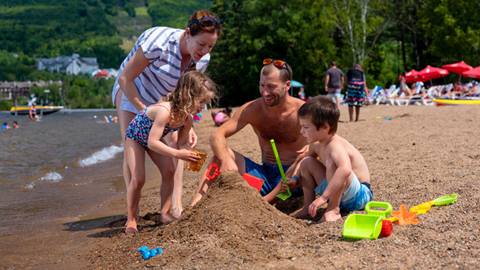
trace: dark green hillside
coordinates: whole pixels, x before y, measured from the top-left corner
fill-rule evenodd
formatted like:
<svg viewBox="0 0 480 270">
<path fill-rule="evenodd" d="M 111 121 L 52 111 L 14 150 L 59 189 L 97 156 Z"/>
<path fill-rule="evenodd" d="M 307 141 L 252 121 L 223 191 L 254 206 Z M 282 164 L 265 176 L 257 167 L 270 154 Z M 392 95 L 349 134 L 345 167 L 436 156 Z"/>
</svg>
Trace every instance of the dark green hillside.
<svg viewBox="0 0 480 270">
<path fill-rule="evenodd" d="M 70 55 L 74 52 L 86 57 L 97 57 L 100 67 L 117 67 L 121 62 L 138 35 L 153 24 L 180 27 L 184 27 L 188 16 L 195 10 L 201 8 L 208 8 L 212 5 L 212 1 L 202 0 L 203 1 L 138 0 L 7 0 L 0 3 L 0 51 L 26 55 L 33 58 L 42 57 L 54 57 L 60 55 Z"/>
<path fill-rule="evenodd" d="M 122 52 L 119 46 L 121 41 L 117 34 L 116 27 L 107 20 L 107 13 L 115 13 L 108 1 L 102 1 L 92 0 L 88 1 L 72 0 L 64 1 L 38 0 L 36 1 L 8 1 L 0 3 L 0 50 L 24 54 L 34 57 L 52 57 L 60 55 L 70 55 L 75 52 L 85 56 L 97 56 L 100 66 L 115 66 L 122 59 Z"/>
<path fill-rule="evenodd" d="M 153 25 L 162 25 L 181 28 L 184 28 L 189 17 L 195 10 L 202 9 L 207 9 L 211 8 L 212 4 L 212 0 L 184 0 L 180 1 L 176 0 L 148 0 L 148 11 L 152 19 Z"/>
<path fill-rule="evenodd" d="M 193 11 L 199 8 L 208 8 L 212 5 L 212 1 L 184 1 L 122 0 L 2 0 L 0 4 L 0 59 L 0 81 L 49 80 L 64 80 L 65 105 L 76 108 L 111 107 L 110 97 L 106 96 L 110 93 L 113 81 L 95 81 L 83 76 L 78 77 L 55 73 L 50 73 L 36 70 L 36 58 L 43 57 L 53 57 L 77 53 L 84 57 L 96 57 L 101 68 L 117 68 L 139 35 L 146 29 L 154 25 L 162 25 L 178 27 L 184 27 L 188 17 Z M 11 101 L 1 101 L 0 109 L 9 109 Z M 53 95 L 54 89 L 49 89 L 53 92 L 49 99 L 55 103 L 59 104 L 58 96 Z M 41 94 L 43 90 L 38 88 L 36 91 Z M 155 18 L 153 25 L 151 15 Z"/>
</svg>

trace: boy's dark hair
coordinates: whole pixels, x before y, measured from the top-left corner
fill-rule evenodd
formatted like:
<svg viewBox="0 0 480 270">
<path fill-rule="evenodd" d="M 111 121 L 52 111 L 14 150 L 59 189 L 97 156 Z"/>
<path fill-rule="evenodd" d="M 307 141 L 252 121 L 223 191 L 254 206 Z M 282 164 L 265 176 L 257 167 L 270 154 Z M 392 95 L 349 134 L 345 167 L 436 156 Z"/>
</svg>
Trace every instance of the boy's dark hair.
<svg viewBox="0 0 480 270">
<path fill-rule="evenodd" d="M 298 117 L 311 117 L 312 123 L 316 126 L 317 130 L 321 127 L 327 122 L 330 127 L 329 134 L 333 134 L 337 131 L 338 121 L 340 116 L 340 112 L 336 105 L 329 97 L 323 96 L 318 96 L 308 100 L 308 101 L 299 108 L 298 113 Z"/>
</svg>

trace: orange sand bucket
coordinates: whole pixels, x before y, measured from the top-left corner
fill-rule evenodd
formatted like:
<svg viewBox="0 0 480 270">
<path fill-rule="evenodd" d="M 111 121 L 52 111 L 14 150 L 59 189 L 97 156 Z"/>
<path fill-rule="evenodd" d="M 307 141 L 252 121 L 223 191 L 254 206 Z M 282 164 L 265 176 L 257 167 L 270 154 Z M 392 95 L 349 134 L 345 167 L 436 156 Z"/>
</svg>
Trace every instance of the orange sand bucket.
<svg viewBox="0 0 480 270">
<path fill-rule="evenodd" d="M 203 151 L 199 150 L 193 150 L 200 158 L 200 159 L 194 162 L 190 161 L 186 162 L 186 164 L 185 168 L 188 170 L 196 172 L 200 171 L 207 157 L 207 153 Z"/>
</svg>

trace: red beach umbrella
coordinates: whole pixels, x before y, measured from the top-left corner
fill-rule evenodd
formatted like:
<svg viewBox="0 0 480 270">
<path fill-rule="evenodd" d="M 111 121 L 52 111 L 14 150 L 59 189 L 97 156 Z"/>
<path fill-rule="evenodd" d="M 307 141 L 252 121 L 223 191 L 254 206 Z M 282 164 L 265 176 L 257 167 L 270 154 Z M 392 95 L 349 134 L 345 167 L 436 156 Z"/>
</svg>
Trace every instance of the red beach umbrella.
<svg viewBox="0 0 480 270">
<path fill-rule="evenodd" d="M 422 81 L 426 81 L 434 79 L 443 77 L 448 75 L 449 74 L 448 70 L 443 69 L 434 67 L 427 65 L 425 68 L 420 71 L 419 70 L 419 74 L 422 78 Z"/>
<path fill-rule="evenodd" d="M 413 69 L 412 70 L 406 73 L 405 74 L 405 79 L 407 83 L 411 83 L 415 82 L 423 80 L 422 79 L 420 74 L 419 76 L 419 72 Z"/>
<path fill-rule="evenodd" d="M 467 64 L 463 61 L 460 61 L 460 62 L 449 64 L 443 65 L 442 68 L 454 73 L 458 74 L 462 74 L 464 72 L 472 69 L 473 67 Z"/>
<path fill-rule="evenodd" d="M 462 76 L 471 78 L 480 79 L 480 66 L 477 67 L 472 69 L 464 72 L 463 71 Z"/>
</svg>

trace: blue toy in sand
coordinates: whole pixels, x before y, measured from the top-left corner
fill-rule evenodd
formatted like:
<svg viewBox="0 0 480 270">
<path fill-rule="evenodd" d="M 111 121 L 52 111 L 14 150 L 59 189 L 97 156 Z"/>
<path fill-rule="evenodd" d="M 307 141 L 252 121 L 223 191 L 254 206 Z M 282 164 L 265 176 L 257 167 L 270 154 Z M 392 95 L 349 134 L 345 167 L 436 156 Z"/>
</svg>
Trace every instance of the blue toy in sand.
<svg viewBox="0 0 480 270">
<path fill-rule="evenodd" d="M 163 254 L 163 249 L 160 247 L 149 249 L 149 247 L 145 246 L 141 246 L 141 247 L 137 249 L 140 253 L 141 254 L 143 259 L 146 260 L 148 260 L 154 256 Z"/>
</svg>

